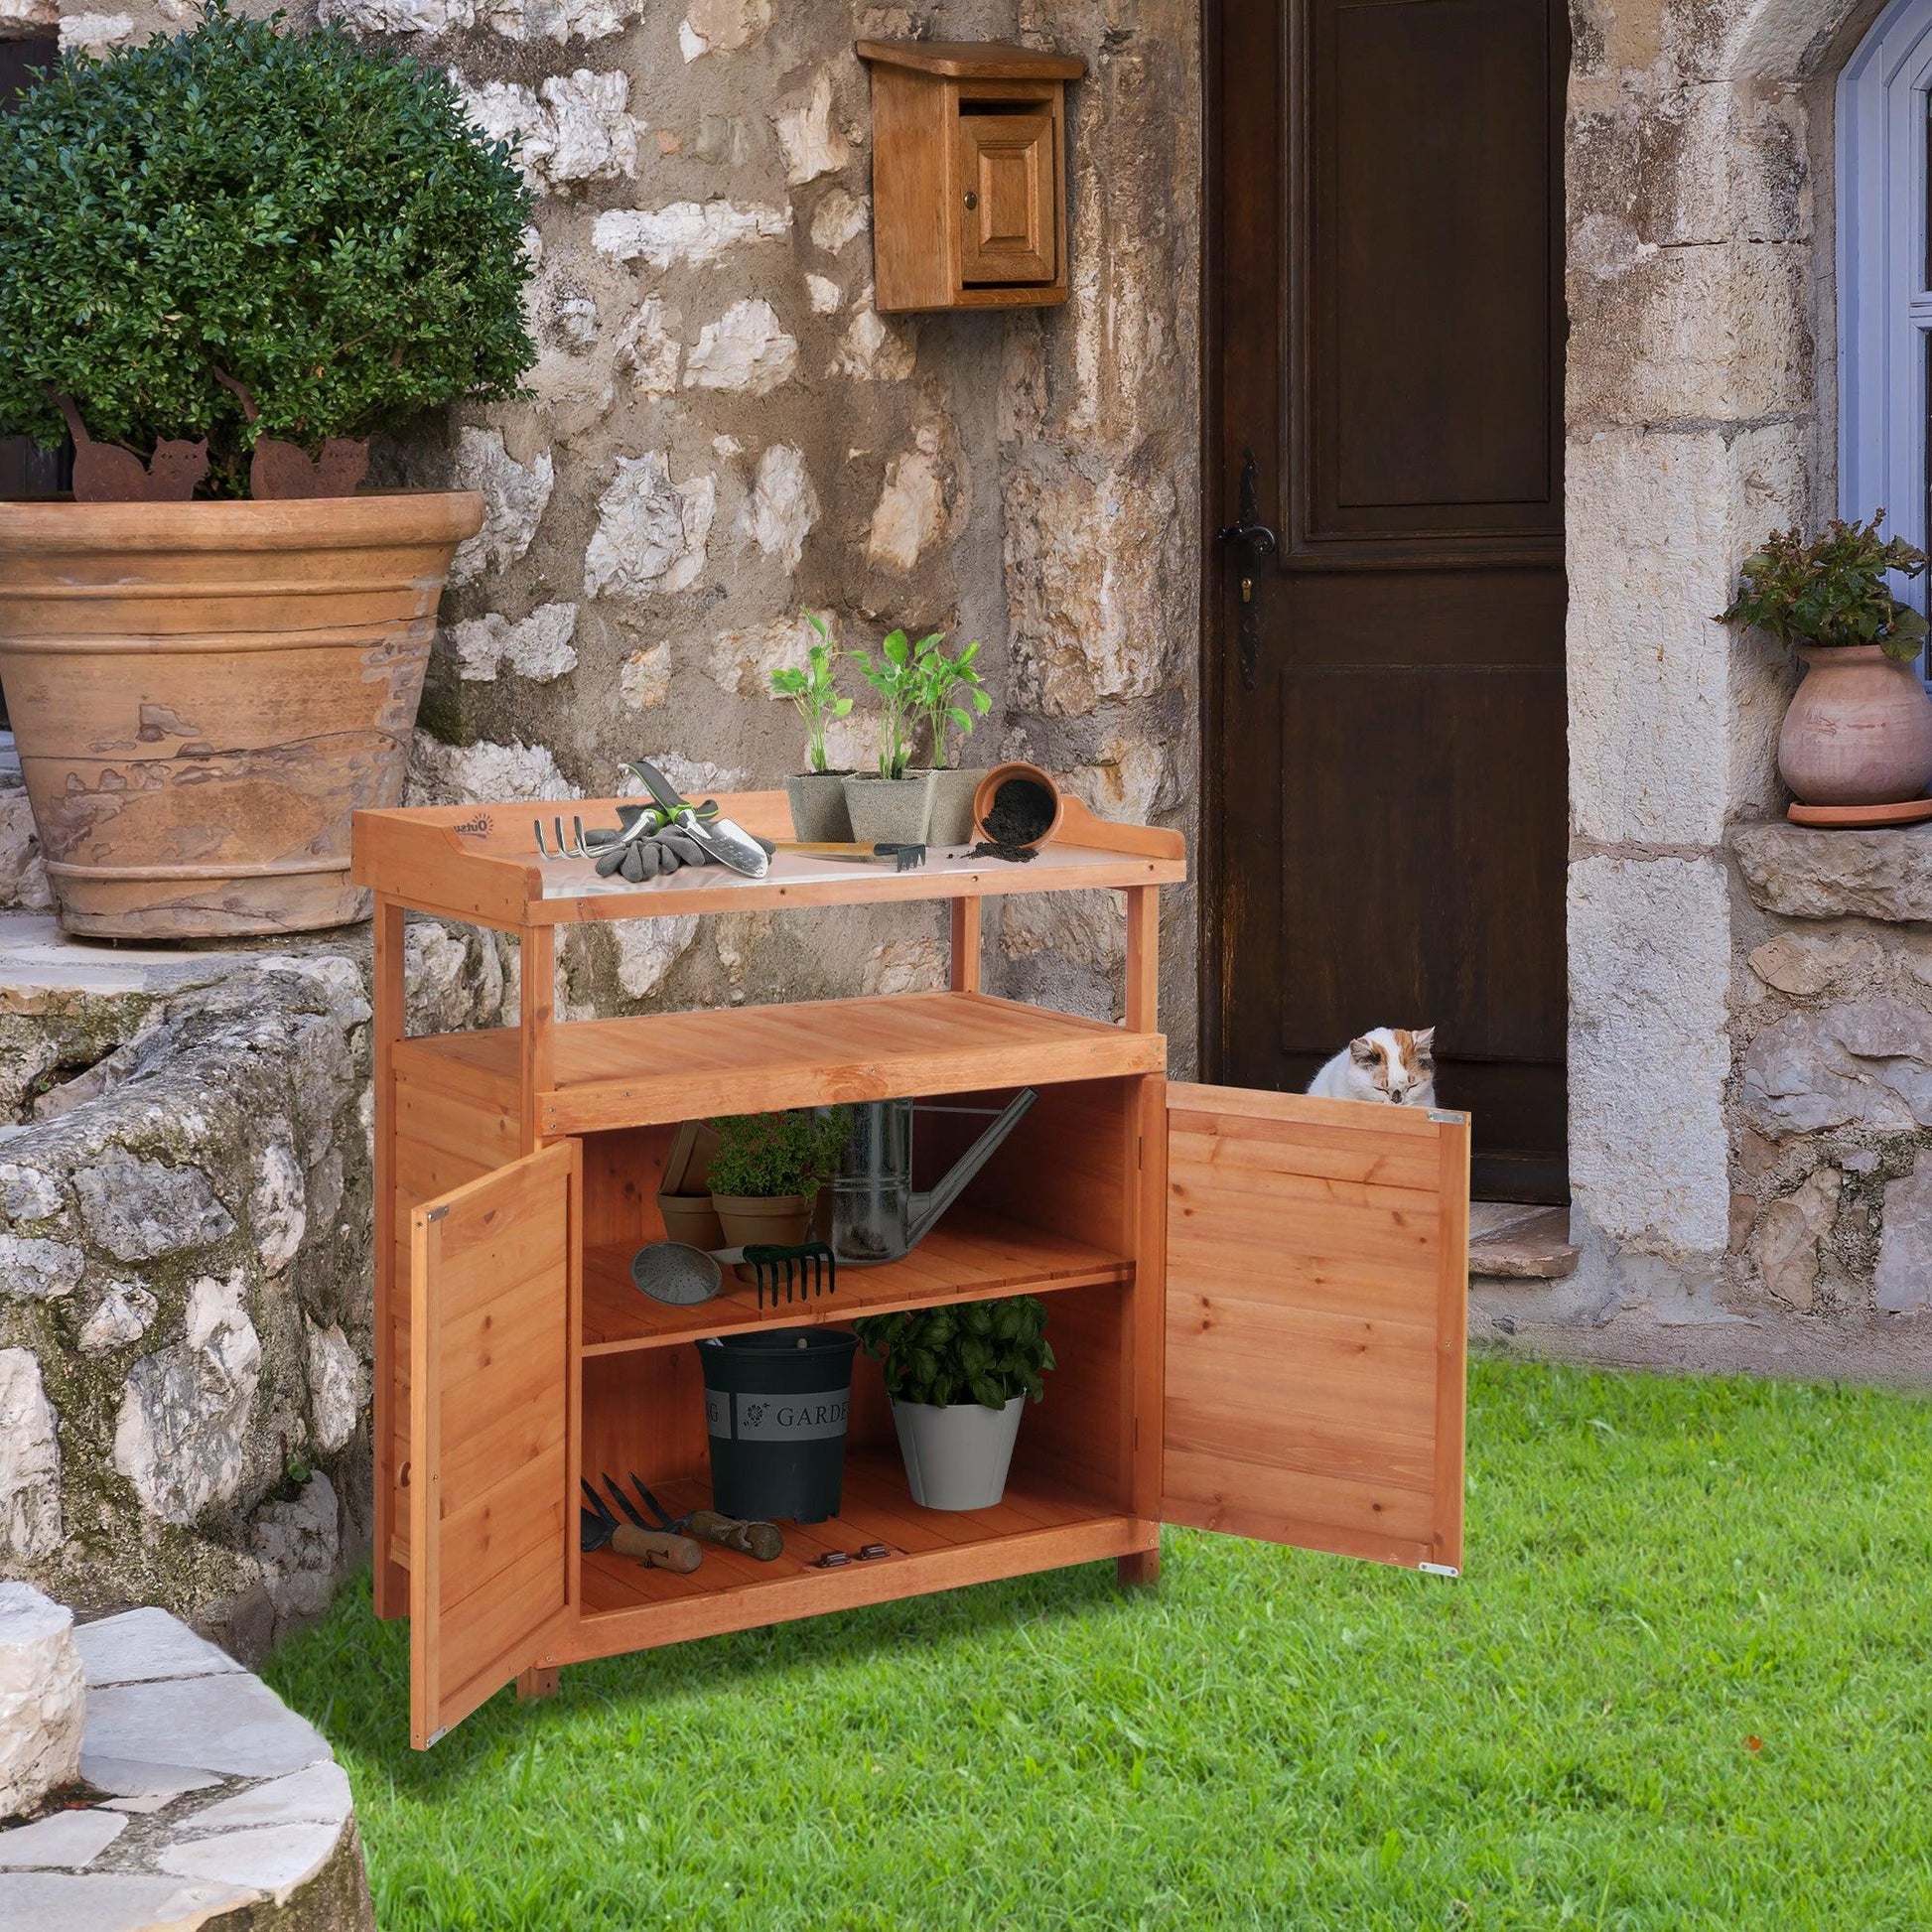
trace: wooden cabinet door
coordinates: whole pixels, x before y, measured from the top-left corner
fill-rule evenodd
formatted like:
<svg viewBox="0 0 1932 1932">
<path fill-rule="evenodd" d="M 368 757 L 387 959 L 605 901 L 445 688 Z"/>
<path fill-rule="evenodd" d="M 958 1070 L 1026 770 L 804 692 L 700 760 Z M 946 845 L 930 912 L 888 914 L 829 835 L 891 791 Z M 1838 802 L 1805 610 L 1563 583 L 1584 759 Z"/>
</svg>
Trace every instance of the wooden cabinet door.
<svg viewBox="0 0 1932 1932">
<path fill-rule="evenodd" d="M 411 1231 L 410 1521 L 411 1741 L 424 1748 L 542 1655 L 568 1619 L 578 1406 L 576 1350 L 581 1299 L 581 1145 L 567 1140 L 509 1165 L 413 1209 Z"/>
<path fill-rule="evenodd" d="M 1455 1572 L 1461 1568 L 1469 1128 L 1465 1115 L 1178 1083 L 1168 1088 L 1166 1337 L 1162 1514 L 1167 1521 L 1397 1564 Z"/>
<path fill-rule="evenodd" d="M 1053 115 L 1044 109 L 1036 113 L 961 113 L 958 122 L 958 165 L 962 224 L 961 281 L 967 285 L 1048 284 L 1055 279 L 1055 215 L 1057 188 Z"/>
</svg>

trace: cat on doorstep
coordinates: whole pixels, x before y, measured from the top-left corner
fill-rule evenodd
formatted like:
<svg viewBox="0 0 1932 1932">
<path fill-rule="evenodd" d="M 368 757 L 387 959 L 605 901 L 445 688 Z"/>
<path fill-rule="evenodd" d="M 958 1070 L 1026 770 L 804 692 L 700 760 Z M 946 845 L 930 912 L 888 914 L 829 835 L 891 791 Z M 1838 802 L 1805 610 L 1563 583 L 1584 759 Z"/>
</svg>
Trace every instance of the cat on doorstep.
<svg viewBox="0 0 1932 1932">
<path fill-rule="evenodd" d="M 1378 1027 L 1355 1038 L 1321 1067 L 1308 1088 L 1310 1095 L 1397 1105 L 1431 1107 L 1435 1105 L 1433 1045 L 1435 1027 L 1414 1031 Z"/>
</svg>

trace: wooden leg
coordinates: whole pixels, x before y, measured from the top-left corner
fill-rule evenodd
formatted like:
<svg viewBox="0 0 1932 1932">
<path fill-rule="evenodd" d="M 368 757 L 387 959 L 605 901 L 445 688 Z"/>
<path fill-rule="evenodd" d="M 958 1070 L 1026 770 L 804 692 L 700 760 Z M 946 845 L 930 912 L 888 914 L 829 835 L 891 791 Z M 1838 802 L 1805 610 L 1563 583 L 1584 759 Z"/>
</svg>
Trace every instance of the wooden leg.
<svg viewBox="0 0 1932 1932">
<path fill-rule="evenodd" d="M 519 1675 L 516 1681 L 516 1694 L 519 1702 L 548 1698 L 557 1694 L 560 1688 L 561 1666 L 534 1666 Z"/>
<path fill-rule="evenodd" d="M 955 898 L 951 901 L 950 988 L 955 991 L 976 992 L 981 990 L 982 931 L 982 898 L 974 897 Z"/>
<path fill-rule="evenodd" d="M 1153 1587 L 1160 1579 L 1161 1554 L 1157 1549 L 1123 1556 L 1117 1559 L 1117 1583 L 1119 1587 Z"/>
<path fill-rule="evenodd" d="M 1159 888 L 1137 887 L 1126 890 L 1127 929 L 1125 1005 L 1125 1026 L 1129 1032 L 1152 1032 L 1158 1031 L 1158 993 L 1160 964 Z"/>
<path fill-rule="evenodd" d="M 556 928 L 547 925 L 520 928 L 521 1153 L 533 1153 L 540 1143 L 538 1097 L 553 1085 L 553 1023 Z"/>
</svg>

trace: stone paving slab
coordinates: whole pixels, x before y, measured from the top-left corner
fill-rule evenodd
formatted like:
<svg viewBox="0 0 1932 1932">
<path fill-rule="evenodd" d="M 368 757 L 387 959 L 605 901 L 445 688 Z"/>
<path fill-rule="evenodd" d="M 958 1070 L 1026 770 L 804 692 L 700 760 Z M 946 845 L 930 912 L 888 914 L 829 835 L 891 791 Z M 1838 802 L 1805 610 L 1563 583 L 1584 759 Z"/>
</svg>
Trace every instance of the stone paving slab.
<svg viewBox="0 0 1932 1932">
<path fill-rule="evenodd" d="M 293 1889 L 319 1872 L 336 1849 L 344 1827 L 311 1824 L 276 1826 L 218 1834 L 209 1838 L 178 1842 L 155 1860 L 161 1870 L 182 1876 L 246 1886 L 284 1903 Z"/>
<path fill-rule="evenodd" d="M 207 984 L 248 962 L 244 949 L 198 950 L 145 944 L 133 949 L 66 934 L 53 914 L 0 914 L 0 981 L 14 997 L 33 992 L 64 992 L 102 995 L 172 992 Z"/>
<path fill-rule="evenodd" d="M 124 1799 L 172 1798 L 183 1793 L 209 1788 L 223 1781 L 211 1772 L 97 1753 L 85 1748 L 84 1739 L 79 1768 L 83 1781 L 94 1788 Z"/>
<path fill-rule="evenodd" d="M 320 1734 L 250 1674 L 238 1673 L 108 1687 L 89 1693 L 85 1743 L 107 1755 L 252 1778 L 281 1776 L 332 1754 Z"/>
<path fill-rule="evenodd" d="M 255 1892 L 215 1882 L 116 1874 L 75 1876 L 51 1873 L 0 1874 L 0 1926 L 30 1928 L 35 1932 L 194 1932 L 214 1916 L 255 1902 Z"/>
<path fill-rule="evenodd" d="M 0 1869 L 39 1867 L 74 1868 L 88 1865 L 128 1827 L 128 1817 L 99 1808 L 57 1811 L 35 1822 L 0 1833 Z"/>
<path fill-rule="evenodd" d="M 227 1830 L 245 1827 L 320 1824 L 338 1828 L 349 1817 L 353 1805 L 348 1781 L 341 1766 L 329 1760 L 215 1802 L 186 1819 L 183 1829 L 193 1832 Z"/>
<path fill-rule="evenodd" d="M 83 1662 L 85 1682 L 89 1689 L 129 1683 L 214 1674 L 241 1674 L 242 1667 L 213 1644 L 207 1641 L 164 1610 L 150 1606 L 78 1626 L 73 1634 Z"/>
</svg>

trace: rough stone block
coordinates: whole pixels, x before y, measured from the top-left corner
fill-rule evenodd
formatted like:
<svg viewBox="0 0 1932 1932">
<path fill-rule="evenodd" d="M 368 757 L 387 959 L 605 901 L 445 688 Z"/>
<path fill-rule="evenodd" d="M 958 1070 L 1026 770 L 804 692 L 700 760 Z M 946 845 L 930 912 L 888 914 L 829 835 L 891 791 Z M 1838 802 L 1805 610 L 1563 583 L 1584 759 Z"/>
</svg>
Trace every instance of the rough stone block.
<svg viewBox="0 0 1932 1932">
<path fill-rule="evenodd" d="M 1885 1187 L 1880 1252 L 1874 1280 L 1875 1305 L 1885 1312 L 1918 1312 L 1932 1306 L 1932 1157 L 1921 1152 L 1910 1174 L 1889 1182 Z"/>
<path fill-rule="evenodd" d="M 578 617 L 575 604 L 549 603 L 539 607 L 526 618 L 513 623 L 495 612 L 452 625 L 448 634 L 457 654 L 459 675 L 468 681 L 493 681 L 503 672 L 546 683 L 575 670 L 578 659 L 573 643 Z"/>
<path fill-rule="evenodd" d="M 25 1582 L 0 1582 L 0 1819 L 30 1810 L 50 1791 L 73 1781 L 79 1774 L 85 1692 L 81 1658 L 73 1640 L 71 1612 Z M 0 1863 L 11 1863 L 0 1850 Z"/>
<path fill-rule="evenodd" d="M 770 304 L 759 297 L 734 303 L 715 322 L 704 325 L 685 358 L 684 386 L 765 395 L 795 374 L 799 344 L 783 328 Z"/>
<path fill-rule="evenodd" d="M 702 267 L 718 260 L 727 250 L 752 240 L 780 238 L 790 233 L 791 209 L 757 206 L 741 207 L 720 199 L 702 205 L 692 202 L 673 204 L 659 209 L 613 209 L 598 214 L 593 227 L 593 246 L 598 252 L 625 261 L 641 258 L 652 268 L 665 269 L 677 264 Z"/>
<path fill-rule="evenodd" d="M 51 1555 L 62 1542 L 61 1463 L 56 1412 L 45 1394 L 38 1356 L 24 1347 L 0 1348 L 0 1416 L 8 1419 L 0 1432 L 0 1557 L 27 1562 Z"/>
<path fill-rule="evenodd" d="M 619 458 L 616 477 L 598 501 L 598 526 L 585 556 L 585 596 L 671 594 L 691 587 L 704 569 L 707 543 L 716 506 L 717 480 L 711 475 L 690 476 L 683 483 L 673 482 L 666 453 L 653 450 L 638 458 Z"/>
<path fill-rule="evenodd" d="M 1569 884 L 1571 1157 L 1574 1201 L 1595 1230 L 1615 1241 L 1691 1253 L 1722 1254 L 1728 1235 L 1725 1086 L 1731 1066 L 1725 998 L 1730 967 L 1729 925 L 1723 871 L 1709 859 L 1642 860 L 1594 856 L 1572 865 Z"/>
<path fill-rule="evenodd" d="M 1932 1014 L 1896 998 L 1883 996 L 1836 1004 L 1815 1012 L 1793 1013 L 1756 1035 L 1744 1054 L 1739 1094 L 1745 1120 L 1772 1142 L 1853 1123 L 1880 1131 L 1903 1131 L 1932 1124 Z"/>
<path fill-rule="evenodd" d="M 1932 920 L 1932 827 L 1823 830 L 1777 822 L 1739 826 L 1733 834 L 1733 848 L 1750 897 L 1760 907 L 1787 917 L 1813 919 L 1856 916 L 1898 922 Z"/>
<path fill-rule="evenodd" d="M 548 452 L 540 452 L 527 464 L 518 464 L 507 452 L 501 430 L 465 425 L 459 433 L 451 485 L 480 490 L 484 499 L 484 520 L 477 535 L 464 541 L 455 551 L 448 581 L 457 588 L 515 562 L 527 552 L 554 485 L 554 463 Z"/>
</svg>

